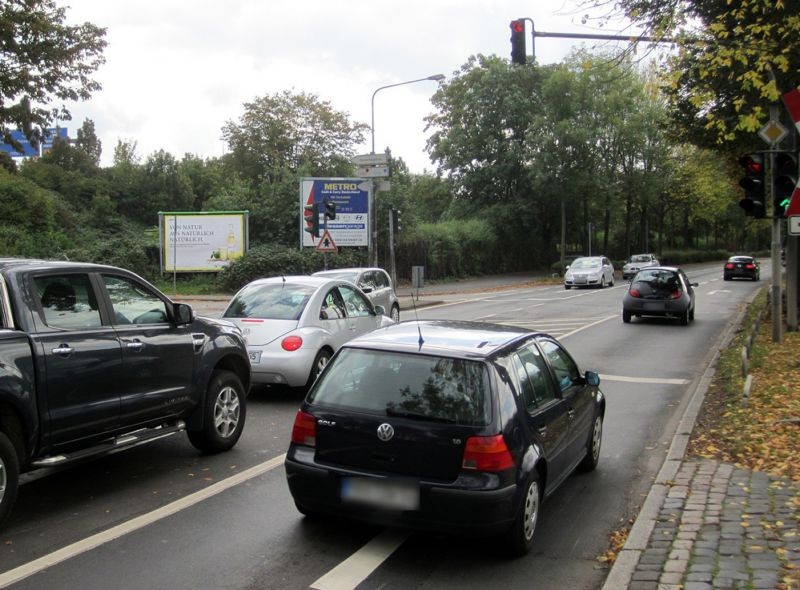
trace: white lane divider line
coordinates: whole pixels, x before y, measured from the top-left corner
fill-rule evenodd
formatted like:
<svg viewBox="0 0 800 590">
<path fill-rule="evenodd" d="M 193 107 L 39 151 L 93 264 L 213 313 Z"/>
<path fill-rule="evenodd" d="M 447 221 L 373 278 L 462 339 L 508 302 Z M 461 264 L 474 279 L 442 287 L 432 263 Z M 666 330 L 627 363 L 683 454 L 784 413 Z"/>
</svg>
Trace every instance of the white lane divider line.
<svg viewBox="0 0 800 590">
<path fill-rule="evenodd" d="M 621 317 L 616 314 L 615 315 L 611 315 L 591 323 L 583 326 L 565 334 L 559 337 L 561 339 L 566 338 L 587 329 L 612 319 Z"/>
<path fill-rule="evenodd" d="M 410 536 L 411 532 L 395 529 L 387 529 L 375 537 L 351 556 L 314 582 L 310 587 L 316 590 L 352 590 L 360 584 L 373 572 Z"/>
<path fill-rule="evenodd" d="M 611 375 L 601 374 L 601 380 L 618 381 L 623 382 L 651 384 L 687 385 L 691 381 L 687 379 L 650 378 L 648 377 L 634 377 Z"/>
<path fill-rule="evenodd" d="M 159 508 L 62 548 L 32 561 L 0 574 L 0 588 L 4 588 L 62 562 L 145 527 L 212 497 L 226 490 L 283 465 L 285 458 L 285 453 L 267 461 Z"/>
</svg>

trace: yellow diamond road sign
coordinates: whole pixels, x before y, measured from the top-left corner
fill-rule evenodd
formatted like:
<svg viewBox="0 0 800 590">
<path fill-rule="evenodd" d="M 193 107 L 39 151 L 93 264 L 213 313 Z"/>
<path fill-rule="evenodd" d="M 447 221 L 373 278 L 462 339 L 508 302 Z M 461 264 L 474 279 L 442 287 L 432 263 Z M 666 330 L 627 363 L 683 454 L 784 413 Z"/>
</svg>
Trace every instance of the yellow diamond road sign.
<svg viewBox="0 0 800 590">
<path fill-rule="evenodd" d="M 788 134 L 788 130 L 777 121 L 770 120 L 758 133 L 763 140 L 769 144 L 775 144 L 781 141 Z"/>
</svg>

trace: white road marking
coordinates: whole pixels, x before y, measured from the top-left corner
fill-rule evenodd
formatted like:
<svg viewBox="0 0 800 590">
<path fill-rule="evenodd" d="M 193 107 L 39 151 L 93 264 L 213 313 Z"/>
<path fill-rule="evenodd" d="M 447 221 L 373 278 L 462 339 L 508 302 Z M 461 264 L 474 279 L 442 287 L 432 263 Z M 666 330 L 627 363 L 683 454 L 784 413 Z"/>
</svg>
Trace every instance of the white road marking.
<svg viewBox="0 0 800 590">
<path fill-rule="evenodd" d="M 713 295 L 719 293 L 730 293 L 731 291 L 732 290 L 725 289 L 722 289 L 718 290 L 709 291 L 708 294 L 709 295 Z"/>
<path fill-rule="evenodd" d="M 601 374 L 601 380 L 617 381 L 634 383 L 655 384 L 685 385 L 690 383 L 690 380 L 684 379 L 648 378 L 650 377 L 632 377 L 611 375 Z"/>
<path fill-rule="evenodd" d="M 577 329 L 567 333 L 559 337 L 561 339 L 571 336 L 580 332 L 586 329 L 590 328 L 599 324 L 607 321 L 611 319 L 617 318 L 619 317 L 618 313 L 598 320 L 594 322 L 581 327 Z"/>
<path fill-rule="evenodd" d="M 76 542 L 32 561 L 0 574 L 0 588 L 4 588 L 62 562 L 145 527 L 212 497 L 228 489 L 280 466 L 284 463 L 285 453 L 267 461 L 164 506 L 106 530 Z"/>
<path fill-rule="evenodd" d="M 410 536 L 411 532 L 395 529 L 386 529 L 345 560 L 309 586 L 316 590 L 353 590 L 373 572 Z"/>
</svg>

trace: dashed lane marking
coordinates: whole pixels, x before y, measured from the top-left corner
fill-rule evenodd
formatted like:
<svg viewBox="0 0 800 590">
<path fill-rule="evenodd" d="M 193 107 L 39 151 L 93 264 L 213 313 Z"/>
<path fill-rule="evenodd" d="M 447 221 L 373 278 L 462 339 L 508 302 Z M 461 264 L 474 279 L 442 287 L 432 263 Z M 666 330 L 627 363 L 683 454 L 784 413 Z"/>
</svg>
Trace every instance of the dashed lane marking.
<svg viewBox="0 0 800 590">
<path fill-rule="evenodd" d="M 686 379 L 678 379 L 642 377 L 634 377 L 602 374 L 600 374 L 601 380 L 616 381 L 633 383 L 652 384 L 684 385 L 690 384 L 690 380 Z"/>
</svg>

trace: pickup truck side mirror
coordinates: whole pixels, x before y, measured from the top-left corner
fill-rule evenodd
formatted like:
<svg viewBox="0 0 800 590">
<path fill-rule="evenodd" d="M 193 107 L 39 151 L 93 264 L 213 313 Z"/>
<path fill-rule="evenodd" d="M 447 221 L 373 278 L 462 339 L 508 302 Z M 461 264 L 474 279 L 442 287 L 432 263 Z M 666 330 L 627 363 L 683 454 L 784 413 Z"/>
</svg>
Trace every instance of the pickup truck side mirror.
<svg viewBox="0 0 800 590">
<path fill-rule="evenodd" d="M 194 319 L 194 314 L 190 305 L 182 303 L 173 303 L 173 316 L 176 325 L 184 325 L 192 323 Z"/>
</svg>

